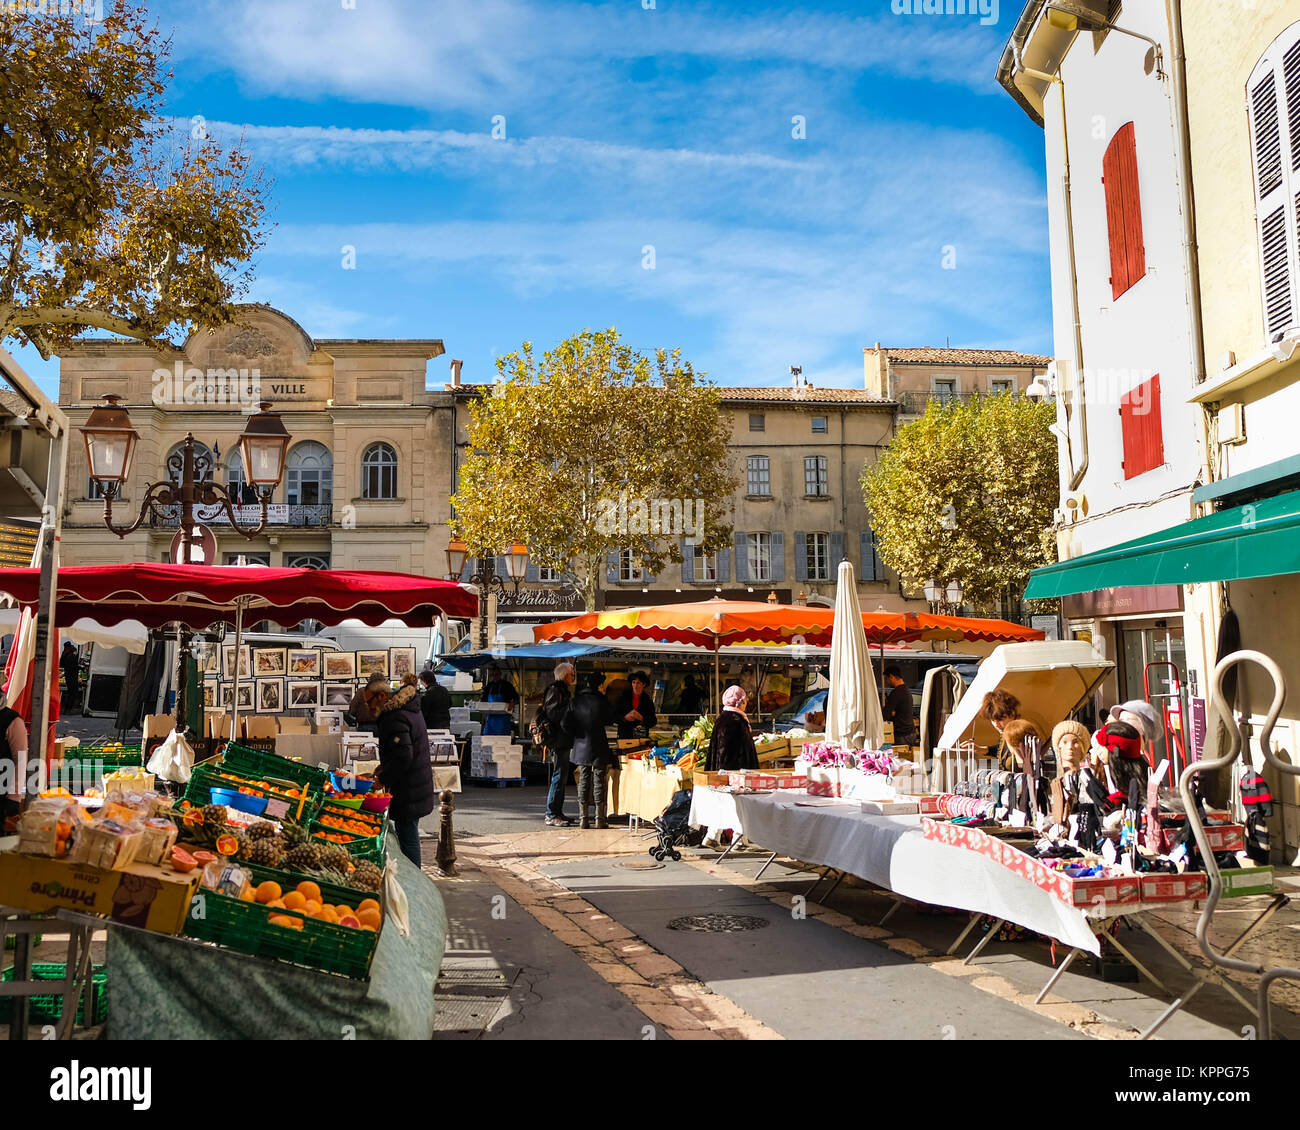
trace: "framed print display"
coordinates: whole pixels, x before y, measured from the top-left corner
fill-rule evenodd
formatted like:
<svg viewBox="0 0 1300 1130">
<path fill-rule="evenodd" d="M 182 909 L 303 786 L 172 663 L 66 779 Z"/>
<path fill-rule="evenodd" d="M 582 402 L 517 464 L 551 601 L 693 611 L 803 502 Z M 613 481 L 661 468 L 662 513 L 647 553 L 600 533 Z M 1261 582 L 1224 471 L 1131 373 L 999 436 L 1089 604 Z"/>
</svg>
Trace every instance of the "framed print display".
<svg viewBox="0 0 1300 1130">
<path fill-rule="evenodd" d="M 233 705 L 234 699 L 234 682 L 223 682 L 219 684 L 218 697 L 218 701 L 221 708 L 228 709 Z"/>
<path fill-rule="evenodd" d="M 323 674 L 325 679 L 334 680 L 353 679 L 356 675 L 356 652 L 336 652 L 324 651 L 323 656 Z"/>
<path fill-rule="evenodd" d="M 255 689 L 254 684 L 252 680 L 243 681 L 238 684 L 238 707 L 241 711 L 254 709 Z"/>
<path fill-rule="evenodd" d="M 195 653 L 201 673 L 217 675 L 220 657 L 219 652 L 219 645 L 213 642 L 196 643 Z"/>
<path fill-rule="evenodd" d="M 321 684 L 315 680 L 297 680 L 291 679 L 287 682 L 286 709 L 315 708 L 320 707 Z"/>
<path fill-rule="evenodd" d="M 356 673 L 359 678 L 367 679 L 372 675 L 377 674 L 384 677 L 388 677 L 388 664 L 389 654 L 388 650 L 357 650 L 356 655 Z"/>
<path fill-rule="evenodd" d="M 287 674 L 293 678 L 319 678 L 321 674 L 321 653 L 319 649 L 288 649 L 287 658 Z"/>
<path fill-rule="evenodd" d="M 259 678 L 287 675 L 287 648 L 257 648 L 252 651 L 253 663 L 253 674 Z"/>
<path fill-rule="evenodd" d="M 204 680 L 203 687 L 203 704 L 205 708 L 215 707 L 217 704 L 216 700 L 217 696 L 217 688 L 218 684 L 213 680 Z"/>
<path fill-rule="evenodd" d="M 221 653 L 221 672 L 226 679 L 234 679 L 236 675 L 235 664 L 235 645 L 223 645 Z M 241 645 L 239 649 L 238 664 L 238 673 L 241 678 L 246 677 L 250 674 L 250 650 L 248 645 Z"/>
<path fill-rule="evenodd" d="M 326 707 L 339 707 L 346 709 L 350 704 L 355 692 L 354 686 L 350 683 L 326 683 L 323 687 L 323 700 L 321 706 Z"/>
<path fill-rule="evenodd" d="M 276 677 L 265 677 L 256 679 L 256 712 L 261 713 L 281 713 L 284 708 L 284 679 Z"/>
<path fill-rule="evenodd" d="M 416 651 L 415 647 L 392 647 L 388 649 L 389 663 L 389 677 L 398 682 L 407 674 L 415 673 Z"/>
</svg>

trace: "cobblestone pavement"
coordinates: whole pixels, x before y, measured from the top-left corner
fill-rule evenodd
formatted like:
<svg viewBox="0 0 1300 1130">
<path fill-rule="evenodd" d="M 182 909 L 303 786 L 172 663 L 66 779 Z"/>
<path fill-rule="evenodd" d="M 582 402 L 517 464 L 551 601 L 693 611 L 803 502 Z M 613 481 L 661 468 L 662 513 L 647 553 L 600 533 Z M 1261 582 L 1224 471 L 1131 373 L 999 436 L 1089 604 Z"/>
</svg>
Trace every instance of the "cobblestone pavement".
<svg viewBox="0 0 1300 1130">
<path fill-rule="evenodd" d="M 570 889 L 575 862 L 646 858 L 644 835 L 621 826 L 602 831 L 542 827 L 540 817 L 543 789 L 472 791 L 458 798 L 457 849 L 461 863 L 499 889 L 671 1038 L 724 1039 L 784 1038 L 775 1028 L 710 987 L 677 961 L 598 908 L 592 900 Z M 824 905 L 810 900 L 802 911 L 819 922 L 872 943 L 1058 1024 L 1061 1034 L 1132 1040 L 1158 1016 L 1173 997 L 1148 984 L 1106 982 L 1078 959 L 1042 1004 L 1034 1000 L 1065 951 L 1042 940 L 991 944 L 972 965 L 944 952 L 967 920 L 966 915 L 906 903 L 884 926 L 878 923 L 892 903 L 876 889 L 846 881 Z M 794 895 L 808 891 L 815 874 L 795 861 L 777 861 L 760 882 L 753 878 L 764 855 L 736 853 L 720 863 L 715 852 L 696 850 L 671 867 L 691 867 L 760 895 L 789 914 Z M 1162 1039 L 1250 1039 L 1255 1018 L 1217 985 L 1210 984 L 1158 1032 Z M 1300 964 L 1300 903 L 1284 907 L 1239 953 L 1269 965 Z M 1173 908 L 1147 917 L 1155 930 L 1197 970 L 1206 968 L 1195 943 L 1196 911 Z M 1134 931 L 1124 942 L 1154 974 L 1178 993 L 1186 990 L 1193 978 L 1150 939 Z M 1210 934 L 1222 946 L 1250 922 L 1270 900 L 1260 897 L 1221 904 Z M 1281 982 L 1273 988 L 1273 1020 L 1279 1035 L 1300 1039 L 1300 986 Z M 628 871 L 619 886 L 625 896 L 638 882 L 653 890 L 654 872 Z M 1278 868 L 1282 890 L 1298 894 L 1300 878 L 1294 869 Z M 1254 1001 L 1254 977 L 1233 974 L 1231 978 L 1247 1001 Z"/>
</svg>

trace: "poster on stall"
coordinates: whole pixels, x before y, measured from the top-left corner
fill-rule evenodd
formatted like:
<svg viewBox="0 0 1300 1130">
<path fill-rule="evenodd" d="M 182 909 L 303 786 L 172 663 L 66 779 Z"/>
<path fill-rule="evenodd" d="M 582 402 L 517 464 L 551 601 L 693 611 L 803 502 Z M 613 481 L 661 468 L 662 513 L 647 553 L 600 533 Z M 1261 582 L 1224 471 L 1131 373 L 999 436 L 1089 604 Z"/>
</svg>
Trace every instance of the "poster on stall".
<svg viewBox="0 0 1300 1130">
<path fill-rule="evenodd" d="M 1200 759 L 1206 735 L 1206 706 L 1204 698 L 1192 697 L 1190 701 L 1190 719 L 1189 748 L 1187 752 L 1187 757 L 1189 763 Z"/>
</svg>

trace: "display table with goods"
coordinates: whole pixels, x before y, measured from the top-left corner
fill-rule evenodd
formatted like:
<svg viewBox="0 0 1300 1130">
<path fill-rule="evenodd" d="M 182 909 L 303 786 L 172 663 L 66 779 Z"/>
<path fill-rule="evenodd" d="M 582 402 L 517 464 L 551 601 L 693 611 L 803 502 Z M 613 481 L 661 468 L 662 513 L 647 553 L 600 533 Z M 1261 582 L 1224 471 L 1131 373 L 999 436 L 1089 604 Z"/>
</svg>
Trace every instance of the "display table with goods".
<svg viewBox="0 0 1300 1130">
<path fill-rule="evenodd" d="M 652 821 L 661 814 L 678 791 L 692 789 L 695 769 L 702 764 L 707 747 L 707 732 L 701 740 L 701 727 L 708 719 L 700 719 L 678 739 L 674 739 L 675 731 L 669 729 L 657 730 L 647 739 L 610 740 L 619 756 L 619 764 L 609 774 L 609 812 L 614 815 L 626 815 L 638 820 Z"/>
<path fill-rule="evenodd" d="M 1051 823 L 1052 814 L 1037 812 L 1027 820 L 1001 796 L 988 799 L 960 793 L 921 796 L 905 791 L 917 774 L 909 763 L 895 761 L 887 751 L 839 750 L 818 742 L 805 747 L 792 777 L 782 780 L 763 770 L 730 774 L 728 784 L 697 787 L 692 800 L 691 823 L 698 826 L 729 827 L 774 856 L 780 854 L 862 879 L 909 899 L 968 911 L 1018 925 L 1087 952 L 1101 953 L 1100 935 L 1121 916 L 1165 944 L 1142 921 L 1142 912 L 1178 901 L 1192 903 L 1206 895 L 1207 878 L 1181 832 L 1177 813 L 1167 812 L 1152 825 L 1150 847 L 1140 837 L 1145 830 L 1130 808 L 1115 830 L 1099 823 L 1099 836 L 1085 849 L 1078 846 L 1077 824 Z M 1221 862 L 1244 847 L 1241 827 L 1222 814 L 1209 814 L 1210 840 Z M 981 779 L 964 790 L 978 793 L 986 784 Z M 955 951 L 978 919 L 953 943 Z M 1121 953 L 1134 960 L 1112 936 Z"/>
<path fill-rule="evenodd" d="M 0 903 L 30 911 L 89 916 L 123 928 L 110 931 L 109 964 L 117 994 L 110 1029 L 115 1036 L 206 1035 L 338 1037 L 338 1017 L 314 999 L 337 1001 L 355 1027 L 373 1035 L 428 1037 L 432 1029 L 432 988 L 446 934 L 440 899 L 429 880 L 385 849 L 388 797 L 371 778 L 332 773 L 229 742 L 217 757 L 196 767 L 180 801 L 155 793 L 147 776 L 106 785 L 106 796 L 78 798 L 59 788 L 28 805 L 11 852 L 0 853 Z M 171 978 L 204 980 L 205 959 L 231 969 L 255 960 L 262 1011 L 247 1009 L 249 994 L 232 985 L 231 1004 L 214 1011 L 209 990 L 193 997 L 207 1009 L 189 1017 L 166 1009 L 170 1030 L 161 1032 L 148 1008 L 118 1025 L 118 1006 L 129 1013 L 134 994 L 150 995 L 149 978 L 141 974 L 128 986 L 115 956 L 131 971 L 132 954 L 147 954 L 140 967 L 154 967 L 161 996 L 171 991 Z M 423 941 L 415 942 L 401 928 L 416 924 L 418 910 Z M 259 1015 L 276 1016 L 279 1029 L 262 1026 Z M 412 989 L 427 984 L 427 1001 Z M 390 954 L 376 972 L 376 954 Z M 304 985 L 317 985 L 304 1000 Z"/>
</svg>

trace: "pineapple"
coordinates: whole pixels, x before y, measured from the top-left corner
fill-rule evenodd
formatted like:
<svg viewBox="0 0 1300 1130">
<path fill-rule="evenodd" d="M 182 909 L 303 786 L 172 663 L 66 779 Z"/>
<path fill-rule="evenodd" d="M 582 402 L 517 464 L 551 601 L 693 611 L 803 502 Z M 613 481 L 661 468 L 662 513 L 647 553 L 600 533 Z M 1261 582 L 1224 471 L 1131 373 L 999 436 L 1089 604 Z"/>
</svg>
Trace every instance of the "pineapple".
<svg viewBox="0 0 1300 1130">
<path fill-rule="evenodd" d="M 308 843 L 310 839 L 309 831 L 302 825 L 287 820 L 282 822 L 282 834 L 287 850 Z"/>
<path fill-rule="evenodd" d="M 383 872 L 375 863 L 368 861 L 358 861 L 355 870 L 350 879 L 350 885 L 364 890 L 377 891 L 381 889 L 383 881 Z"/>
<path fill-rule="evenodd" d="M 340 873 L 345 876 L 349 873 L 352 862 L 352 858 L 345 848 L 336 844 L 328 844 L 318 847 L 321 859 L 321 868 Z"/>
<path fill-rule="evenodd" d="M 225 806 L 213 804 L 202 807 L 201 814 L 204 826 L 211 829 L 218 829 L 226 823 L 228 814 Z"/>
<path fill-rule="evenodd" d="M 317 848 L 308 842 L 294 846 L 283 855 L 282 866 L 296 873 L 303 873 L 316 870 L 320 867 L 320 854 Z"/>
<path fill-rule="evenodd" d="M 244 857 L 251 863 L 263 866 L 274 867 L 278 866 L 283 856 L 283 850 L 275 839 L 261 838 L 248 841 L 247 850 Z"/>
<path fill-rule="evenodd" d="M 264 821 L 253 825 L 248 828 L 247 833 L 249 839 L 256 841 L 260 840 L 277 838 L 279 834 L 275 824 Z"/>
</svg>

